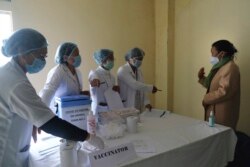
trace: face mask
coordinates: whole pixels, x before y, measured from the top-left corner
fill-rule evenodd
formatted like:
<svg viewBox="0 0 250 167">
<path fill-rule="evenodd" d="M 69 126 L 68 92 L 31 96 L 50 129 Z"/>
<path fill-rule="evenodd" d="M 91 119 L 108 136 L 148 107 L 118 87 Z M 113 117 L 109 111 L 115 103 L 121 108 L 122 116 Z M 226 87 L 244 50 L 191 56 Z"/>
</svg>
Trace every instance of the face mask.
<svg viewBox="0 0 250 167">
<path fill-rule="evenodd" d="M 35 58 L 32 64 L 31 65 L 27 64 L 25 66 L 27 72 L 31 74 L 36 73 L 42 70 L 44 67 L 46 63 L 46 61 L 38 58 Z"/>
<path fill-rule="evenodd" d="M 111 70 L 112 69 L 114 65 L 114 61 L 107 61 L 104 65 L 103 63 L 103 67 L 108 70 Z"/>
<path fill-rule="evenodd" d="M 79 55 L 75 57 L 74 60 L 73 66 L 76 68 L 80 66 L 81 62 L 81 56 Z"/>
<path fill-rule="evenodd" d="M 137 68 L 139 68 L 141 66 L 142 62 L 141 60 L 134 60 L 133 66 Z"/>
<path fill-rule="evenodd" d="M 210 63 L 213 65 L 217 64 L 219 61 L 218 57 L 211 56 L 210 59 Z"/>
</svg>

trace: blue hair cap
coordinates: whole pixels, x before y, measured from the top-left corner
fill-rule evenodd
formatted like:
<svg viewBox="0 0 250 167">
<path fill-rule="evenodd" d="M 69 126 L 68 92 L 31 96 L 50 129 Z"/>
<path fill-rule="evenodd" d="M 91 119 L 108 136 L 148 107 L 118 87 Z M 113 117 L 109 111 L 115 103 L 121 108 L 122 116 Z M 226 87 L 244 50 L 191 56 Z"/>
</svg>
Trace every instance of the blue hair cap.
<svg viewBox="0 0 250 167">
<path fill-rule="evenodd" d="M 127 62 L 130 58 L 139 57 L 144 57 L 145 56 L 145 52 L 141 49 L 136 47 L 128 51 L 126 55 L 125 54 L 125 59 Z"/>
<path fill-rule="evenodd" d="M 64 56 L 65 56 L 69 57 L 78 46 L 76 44 L 69 42 L 65 42 L 61 44 L 60 44 L 57 49 L 55 57 L 55 62 L 58 64 L 65 64 L 66 62 L 65 58 L 64 60 Z"/>
<path fill-rule="evenodd" d="M 39 32 L 33 29 L 28 28 L 24 28 L 14 32 L 8 39 L 4 40 L 3 45 L 1 49 L 4 56 L 5 55 L 7 57 L 14 57 L 24 55 L 33 51 L 43 48 L 47 47 L 48 45 L 46 38 Z"/>
<path fill-rule="evenodd" d="M 113 51 L 108 49 L 101 49 L 97 51 L 95 53 L 94 51 L 94 56 L 93 57 L 95 61 L 98 65 L 101 65 L 104 60 L 109 56 L 113 54 Z"/>
</svg>

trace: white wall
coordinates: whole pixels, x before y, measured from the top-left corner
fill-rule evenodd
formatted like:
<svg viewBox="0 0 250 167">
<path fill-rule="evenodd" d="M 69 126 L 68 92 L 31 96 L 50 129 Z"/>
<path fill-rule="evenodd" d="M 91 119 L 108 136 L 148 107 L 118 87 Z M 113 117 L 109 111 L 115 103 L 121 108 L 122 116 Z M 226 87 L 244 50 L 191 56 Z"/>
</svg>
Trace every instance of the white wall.
<svg viewBox="0 0 250 167">
<path fill-rule="evenodd" d="M 241 73 L 241 102 L 240 119 L 238 125 L 238 129 L 250 134 L 250 118 L 249 105 L 248 105 L 250 97 L 250 81 L 249 68 L 250 56 L 249 58 L 250 49 L 249 45 L 250 41 L 250 19 L 249 15 L 250 1 L 248 0 L 176 0 L 175 3 L 175 40 L 174 85 L 174 111 L 180 114 L 187 115 L 197 118 L 203 119 L 204 114 L 201 102 L 206 90 L 201 87 L 197 82 L 197 74 L 200 67 L 204 66 L 207 74 L 208 74 L 211 67 L 209 62 L 211 45 L 214 41 L 221 39 L 227 39 L 233 43 L 239 51 L 236 63 L 239 65 Z"/>
</svg>

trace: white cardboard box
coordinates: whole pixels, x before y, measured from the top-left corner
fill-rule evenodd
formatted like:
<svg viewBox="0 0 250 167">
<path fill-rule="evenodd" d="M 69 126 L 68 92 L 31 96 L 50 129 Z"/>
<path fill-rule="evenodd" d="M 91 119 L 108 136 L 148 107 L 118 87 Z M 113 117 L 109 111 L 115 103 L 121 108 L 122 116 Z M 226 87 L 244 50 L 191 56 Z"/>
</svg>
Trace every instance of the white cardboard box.
<svg viewBox="0 0 250 167">
<path fill-rule="evenodd" d="M 87 130 L 87 116 L 90 110 L 91 101 L 89 97 L 90 96 L 80 95 L 77 95 L 73 96 L 66 96 L 59 98 L 57 96 L 56 101 L 56 102 L 58 105 L 58 116 L 63 119 L 78 127 L 82 129 Z"/>
</svg>

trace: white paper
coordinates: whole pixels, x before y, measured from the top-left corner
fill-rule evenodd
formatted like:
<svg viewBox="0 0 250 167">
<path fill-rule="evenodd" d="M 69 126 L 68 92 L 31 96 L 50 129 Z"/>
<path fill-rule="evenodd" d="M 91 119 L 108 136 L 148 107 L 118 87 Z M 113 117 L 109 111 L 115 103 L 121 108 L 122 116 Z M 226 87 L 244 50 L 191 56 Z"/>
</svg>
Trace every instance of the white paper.
<svg viewBox="0 0 250 167">
<path fill-rule="evenodd" d="M 104 95 L 108 105 L 109 109 L 109 110 L 113 110 L 120 109 L 124 108 L 121 98 L 118 92 L 115 91 L 111 88 L 110 88 L 104 92 Z"/>
<path fill-rule="evenodd" d="M 129 143 L 120 145 L 110 148 L 106 148 L 102 150 L 90 153 L 89 156 L 90 166 L 93 167 L 98 167 L 102 166 L 113 167 L 117 166 L 117 165 L 125 162 L 136 158 L 137 156 L 132 143 Z"/>
</svg>

